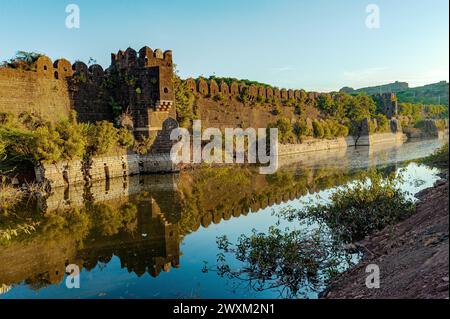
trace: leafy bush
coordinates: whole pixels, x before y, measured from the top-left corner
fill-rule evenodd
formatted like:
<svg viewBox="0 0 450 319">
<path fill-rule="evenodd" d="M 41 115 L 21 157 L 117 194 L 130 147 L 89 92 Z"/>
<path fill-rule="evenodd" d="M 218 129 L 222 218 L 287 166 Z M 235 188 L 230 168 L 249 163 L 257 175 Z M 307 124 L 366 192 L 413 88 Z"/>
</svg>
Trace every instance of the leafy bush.
<svg viewBox="0 0 450 319">
<path fill-rule="evenodd" d="M 128 130 L 129 129 L 124 128 L 120 128 L 118 131 L 118 145 L 124 148 L 129 148 L 133 146 L 135 141 L 133 133 Z"/>
<path fill-rule="evenodd" d="M 338 125 L 337 136 L 343 137 L 347 137 L 349 134 L 349 127 L 345 125 L 339 124 Z"/>
<path fill-rule="evenodd" d="M 284 215 L 290 219 L 297 218 L 303 219 L 308 218 L 324 223 L 332 230 L 335 235 L 344 240 L 351 242 L 361 240 L 366 236 L 387 226 L 392 225 L 412 215 L 415 210 L 414 202 L 408 198 L 406 193 L 399 188 L 401 177 L 392 174 L 385 178 L 382 174 L 375 171 L 367 173 L 352 183 L 337 189 L 331 196 L 330 202 L 326 204 L 312 205 L 308 205 L 303 209 L 283 212 Z"/>
<path fill-rule="evenodd" d="M 33 133 L 20 128 L 10 127 L 0 127 L 0 157 L 1 160 L 0 165 L 0 172 L 11 170 L 14 170 L 19 167 L 32 167 L 37 161 L 38 156 L 36 150 L 36 138 Z"/>
<path fill-rule="evenodd" d="M 292 126 L 289 120 L 285 118 L 283 118 L 276 120 L 278 121 L 274 123 L 269 125 L 268 128 L 278 128 L 278 135 L 280 142 L 284 143 L 288 141 L 292 134 Z"/>
<path fill-rule="evenodd" d="M 301 140 L 306 137 L 311 136 L 312 136 L 313 132 L 312 131 L 308 126 L 306 120 L 302 119 L 300 119 L 294 124 L 294 128 L 293 128 L 295 135 L 299 138 L 297 139 Z"/>
<path fill-rule="evenodd" d="M 353 121 L 360 121 L 366 118 L 371 118 L 375 113 L 376 109 L 376 105 L 373 99 L 365 94 L 359 94 L 356 96 L 351 98 L 348 102 L 346 106 L 346 116 Z"/>
<path fill-rule="evenodd" d="M 334 101 L 333 101 L 332 97 L 328 94 L 320 94 L 317 99 L 317 108 L 322 111 L 326 114 L 331 115 L 334 113 L 333 111 L 335 107 Z"/>
<path fill-rule="evenodd" d="M 174 88 L 175 102 L 177 113 L 177 119 L 181 126 L 186 128 L 190 126 L 192 119 L 194 119 L 195 115 L 194 105 L 195 101 L 195 97 L 192 91 L 188 87 L 186 81 L 182 81 L 179 77 L 176 70 L 174 73 Z"/>
<path fill-rule="evenodd" d="M 62 146 L 63 142 L 59 134 L 52 125 L 39 127 L 35 132 L 34 136 L 36 140 L 36 148 L 34 154 L 37 162 L 52 163 L 56 162 L 61 159 L 63 152 Z"/>
<path fill-rule="evenodd" d="M 87 143 L 87 133 L 88 127 L 85 125 L 77 123 L 75 114 L 71 114 L 70 118 L 67 121 L 66 119 L 62 120 L 56 124 L 56 131 L 59 135 L 61 141 L 60 142 L 61 152 L 62 158 L 69 160 L 82 158 L 84 156 Z"/>
<path fill-rule="evenodd" d="M 313 134 L 315 138 L 323 138 L 325 133 L 322 125 L 319 121 L 315 120 L 314 120 L 312 124 L 313 124 Z"/>
<path fill-rule="evenodd" d="M 135 141 L 133 149 L 136 153 L 143 155 L 147 154 L 151 148 L 157 136 L 157 134 L 153 132 L 147 137 L 141 137 L 141 139 Z"/>
<path fill-rule="evenodd" d="M 54 123 L 49 122 L 34 114 L 24 113 L 17 117 L 12 115 L 0 114 L 0 155 L 2 172 L 5 168 L 14 170 L 23 167 L 31 167 L 39 163 L 52 163 L 62 160 L 82 159 L 87 155 L 91 156 L 105 154 L 109 152 L 115 147 L 127 148 L 133 146 L 134 140 L 133 134 L 124 128 L 118 129 L 108 122 L 99 122 L 95 124 L 88 124 L 78 123 L 76 119 L 76 113 L 72 112 L 69 117 Z"/>
<path fill-rule="evenodd" d="M 449 143 L 446 143 L 446 144 L 429 156 L 421 160 L 422 163 L 430 166 L 444 169 L 448 169 L 449 165 Z"/>
<path fill-rule="evenodd" d="M 256 103 L 259 104 L 260 104 L 264 103 L 266 99 L 262 96 L 260 95 L 258 95 L 256 99 Z"/>
<path fill-rule="evenodd" d="M 377 114 L 375 117 L 377 124 L 376 132 L 385 132 L 389 131 L 390 127 L 389 126 L 389 121 L 385 115 L 383 114 Z"/>
<path fill-rule="evenodd" d="M 333 136 L 332 131 L 331 131 L 329 123 L 326 121 L 322 121 L 324 122 L 321 122 L 322 127 L 324 132 L 323 137 L 326 139 L 331 139 Z"/>
<path fill-rule="evenodd" d="M 436 128 L 437 126 L 438 130 L 442 130 L 441 131 L 446 129 L 447 127 L 448 129 L 448 119 L 447 121 L 445 120 L 435 120 Z"/>
<path fill-rule="evenodd" d="M 109 153 L 118 142 L 118 131 L 111 122 L 101 121 L 89 127 L 89 133 L 88 137 L 89 141 L 89 150 L 92 155 L 101 155 Z"/>
</svg>

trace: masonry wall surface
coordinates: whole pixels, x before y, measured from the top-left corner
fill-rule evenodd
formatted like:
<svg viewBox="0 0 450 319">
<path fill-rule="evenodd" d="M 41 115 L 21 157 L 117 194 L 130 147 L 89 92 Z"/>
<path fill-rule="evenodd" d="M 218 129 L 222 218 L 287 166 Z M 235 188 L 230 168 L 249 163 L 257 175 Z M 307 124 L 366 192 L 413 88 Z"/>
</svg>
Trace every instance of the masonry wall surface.
<svg viewBox="0 0 450 319">
<path fill-rule="evenodd" d="M 43 77 L 36 72 L 23 71 L 14 69 L 0 68 L 0 112 L 8 112 L 18 114 L 26 111 L 40 114 L 45 118 L 51 120 L 56 120 L 69 114 L 71 108 L 71 104 L 68 85 L 66 81 L 59 80 L 52 78 Z"/>
<path fill-rule="evenodd" d="M 130 154 L 100 157 L 93 158 L 90 167 L 86 168 L 80 159 L 68 162 L 61 162 L 54 164 L 46 164 L 35 168 L 36 180 L 39 183 L 48 182 L 52 188 L 61 186 L 83 184 L 88 181 L 93 182 L 97 181 L 148 173 L 161 173 L 176 172 L 180 169 L 170 160 L 170 154 L 151 154 L 147 155 Z"/>
<path fill-rule="evenodd" d="M 384 143 L 385 144 L 401 144 L 406 141 L 407 138 L 405 134 L 401 133 L 376 133 L 376 134 L 360 136 L 356 141 L 355 139 L 355 146 L 372 146 L 372 145 Z"/>
<path fill-rule="evenodd" d="M 202 121 L 202 127 L 218 128 L 222 130 L 226 128 L 245 128 L 252 127 L 256 129 L 259 128 L 265 128 L 270 124 L 276 122 L 279 118 L 283 117 L 293 121 L 295 120 L 294 111 L 295 111 L 294 107 L 281 107 L 281 114 L 277 115 L 272 114 L 273 106 L 269 105 L 259 105 L 255 107 L 244 105 L 231 96 L 226 97 L 223 101 L 217 102 L 213 100 L 202 96 L 198 96 L 196 102 L 199 109 L 199 117 Z"/>
<path fill-rule="evenodd" d="M 328 140 L 324 139 L 323 140 L 317 139 L 313 139 L 305 141 L 300 144 L 279 144 L 279 156 L 289 155 L 303 153 L 319 151 L 337 149 L 345 149 L 348 147 L 354 146 L 354 138 L 350 136 L 346 138 L 337 138 Z"/>
</svg>

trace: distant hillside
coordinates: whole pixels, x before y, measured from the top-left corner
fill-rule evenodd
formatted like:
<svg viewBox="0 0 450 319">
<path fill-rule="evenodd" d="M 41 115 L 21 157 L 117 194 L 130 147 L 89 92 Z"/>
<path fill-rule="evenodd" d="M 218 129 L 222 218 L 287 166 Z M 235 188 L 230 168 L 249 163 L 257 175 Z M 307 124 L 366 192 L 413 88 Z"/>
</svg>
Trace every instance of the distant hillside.
<svg viewBox="0 0 450 319">
<path fill-rule="evenodd" d="M 369 95 L 375 95 L 375 94 L 392 92 L 397 94 L 398 102 L 411 103 L 434 104 L 449 105 L 449 83 L 445 81 L 414 88 L 410 88 L 408 83 L 404 82 L 398 82 L 385 85 L 355 89 L 349 87 L 345 87 L 340 90 L 350 94 L 365 93 Z"/>
<path fill-rule="evenodd" d="M 357 89 L 356 90 L 350 87 L 345 87 L 340 90 L 343 92 L 345 92 L 350 94 L 365 93 L 369 95 L 373 95 L 383 93 L 391 93 L 391 92 L 395 93 L 408 90 L 409 88 L 409 84 L 405 82 L 398 82 L 397 80 L 397 82 L 389 84 L 378 86 L 368 87 Z"/>
</svg>

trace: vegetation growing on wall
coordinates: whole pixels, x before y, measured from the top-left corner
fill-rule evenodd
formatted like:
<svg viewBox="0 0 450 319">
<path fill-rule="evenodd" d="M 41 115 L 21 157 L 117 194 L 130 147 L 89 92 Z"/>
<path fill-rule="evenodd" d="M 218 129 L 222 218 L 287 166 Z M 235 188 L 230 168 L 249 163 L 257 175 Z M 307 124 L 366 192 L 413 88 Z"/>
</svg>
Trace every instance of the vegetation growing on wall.
<svg viewBox="0 0 450 319">
<path fill-rule="evenodd" d="M 174 88 L 175 102 L 177 113 L 177 120 L 179 123 L 180 127 L 188 128 L 192 125 L 192 121 L 198 117 L 197 110 L 195 106 L 195 97 L 191 90 L 187 86 L 187 82 L 182 80 L 179 76 L 177 71 L 175 69 L 173 78 L 174 82 Z"/>
<path fill-rule="evenodd" d="M 254 85 L 261 86 L 268 88 L 273 88 L 272 86 L 268 84 L 255 81 L 253 81 L 246 79 L 238 79 L 230 77 L 223 77 L 211 76 L 207 79 L 210 80 L 215 80 L 219 85 L 222 81 L 225 82 L 229 87 L 234 82 L 248 86 Z"/>
<path fill-rule="evenodd" d="M 0 63 L 0 67 L 4 67 L 18 69 L 26 71 L 32 71 L 36 70 L 36 63 L 37 59 L 43 55 L 35 52 L 19 51 L 16 54 L 16 56 L 9 60 L 4 62 Z"/>
</svg>

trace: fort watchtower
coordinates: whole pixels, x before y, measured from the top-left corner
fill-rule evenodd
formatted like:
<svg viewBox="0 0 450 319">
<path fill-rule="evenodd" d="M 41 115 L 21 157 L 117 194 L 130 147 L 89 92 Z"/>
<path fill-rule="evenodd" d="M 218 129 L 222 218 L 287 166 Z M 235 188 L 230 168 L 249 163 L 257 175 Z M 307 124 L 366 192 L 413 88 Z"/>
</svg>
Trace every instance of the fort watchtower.
<svg viewBox="0 0 450 319">
<path fill-rule="evenodd" d="M 174 103 L 173 70 L 172 51 L 165 51 L 164 53 L 159 49 L 153 50 L 148 47 L 144 47 L 137 52 L 131 48 L 111 55 L 111 65 L 108 71 L 111 77 L 119 79 L 119 87 L 116 94 L 119 104 L 128 109 L 133 118 L 134 131 L 146 135 L 147 132 L 161 130 L 163 121 L 170 116 L 175 116 Z"/>
<path fill-rule="evenodd" d="M 397 97 L 395 93 L 381 93 L 383 94 L 378 94 L 374 96 L 375 101 L 381 106 L 382 110 L 382 111 L 386 116 L 388 119 L 392 119 L 398 115 L 398 102 Z"/>
</svg>

